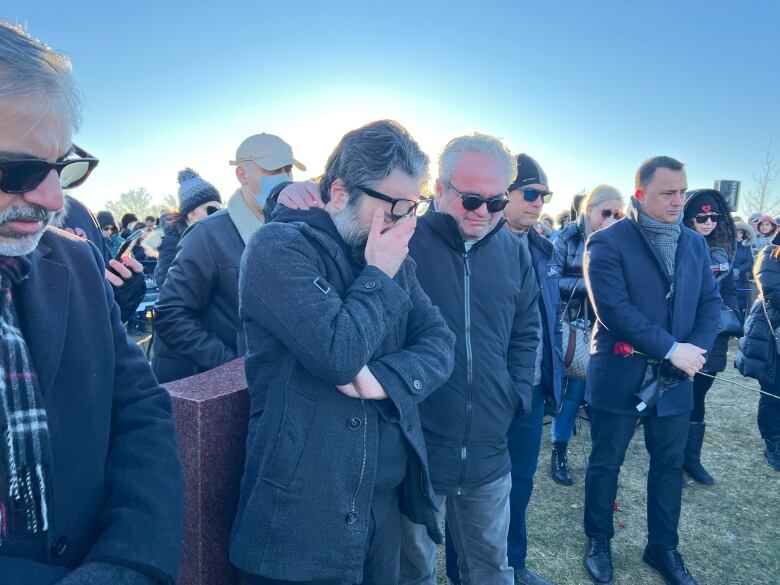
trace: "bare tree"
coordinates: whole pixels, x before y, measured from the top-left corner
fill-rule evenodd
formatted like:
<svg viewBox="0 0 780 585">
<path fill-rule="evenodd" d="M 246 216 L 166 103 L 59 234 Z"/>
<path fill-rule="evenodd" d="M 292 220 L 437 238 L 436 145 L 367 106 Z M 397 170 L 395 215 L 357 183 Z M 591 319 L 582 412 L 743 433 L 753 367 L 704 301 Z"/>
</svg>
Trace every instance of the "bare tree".
<svg viewBox="0 0 780 585">
<path fill-rule="evenodd" d="M 765 157 L 761 164 L 761 169 L 759 173 L 753 175 L 755 187 L 748 191 L 743 202 L 743 208 L 748 214 L 759 213 L 765 214 L 773 216 L 780 211 L 780 195 L 772 194 L 772 185 L 780 173 L 777 168 L 772 150 L 772 142 L 770 141 Z"/>
</svg>

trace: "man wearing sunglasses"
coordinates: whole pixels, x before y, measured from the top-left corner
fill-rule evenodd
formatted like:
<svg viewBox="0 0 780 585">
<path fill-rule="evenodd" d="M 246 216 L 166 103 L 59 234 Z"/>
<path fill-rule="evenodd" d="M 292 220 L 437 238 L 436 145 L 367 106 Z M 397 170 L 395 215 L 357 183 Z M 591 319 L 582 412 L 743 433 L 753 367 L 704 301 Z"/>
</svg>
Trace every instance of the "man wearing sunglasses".
<svg viewBox="0 0 780 585">
<path fill-rule="evenodd" d="M 519 414 L 512 420 L 508 435 L 508 443 L 512 466 L 512 483 L 510 495 L 510 521 L 507 545 L 509 565 L 514 569 L 516 585 L 549 585 L 549 582 L 525 566 L 528 545 L 526 529 L 526 510 L 530 500 L 540 447 L 546 401 L 556 413 L 561 402 L 561 382 L 564 372 L 561 345 L 560 307 L 557 278 L 551 271 L 553 245 L 531 228 L 539 218 L 544 204 L 550 201 L 552 194 L 549 190 L 547 176 L 536 161 L 525 153 L 517 157 L 517 176 L 509 188 L 509 202 L 504 210 L 508 228 L 515 234 L 530 255 L 539 287 L 539 311 L 541 319 L 541 342 L 537 346 L 531 411 L 527 414 Z M 447 532 L 447 573 L 452 584 L 460 585 L 461 581 L 456 562 L 456 554 L 451 537 Z"/>
<path fill-rule="evenodd" d="M 63 189 L 76 187 L 85 181 L 97 160 L 71 144 L 71 135 L 78 119 L 78 96 L 66 59 L 9 22 L 0 20 L 0 290 L 0 433 L 4 438 L 0 447 L 0 581 L 23 585 L 86 585 L 90 583 L 173 584 L 178 567 L 182 516 L 181 477 L 169 396 L 156 382 L 142 351 L 126 336 L 112 290 L 104 278 L 104 258 L 90 242 L 49 226 L 64 206 Z"/>
<path fill-rule="evenodd" d="M 461 576 L 466 583 L 485 585 L 513 585 L 514 573 L 507 561 L 511 461 L 507 447 L 507 433 L 514 415 L 531 411 L 535 357 L 539 340 L 538 289 L 529 254 L 504 225 L 503 211 L 509 202 L 507 189 L 516 177 L 515 158 L 497 138 L 476 134 L 452 139 L 440 156 L 434 208 L 423 215 L 409 244 L 409 255 L 417 262 L 420 285 L 443 314 L 448 326 L 456 335 L 454 372 L 443 388 L 421 403 L 420 410 L 440 521 L 445 514 L 458 556 Z M 404 519 L 400 584 L 434 585 L 436 581 L 436 545 L 424 527 Z M 285 187 L 279 194 L 280 205 L 300 209 L 322 205 L 313 183 L 303 183 Z"/>
<path fill-rule="evenodd" d="M 592 234 L 585 245 L 584 272 L 586 288 L 597 317 L 592 340 L 585 398 L 589 406 L 592 446 L 586 473 L 584 527 L 589 540 L 584 566 L 595 583 L 612 583 L 613 575 L 610 542 L 614 534 L 613 513 L 620 469 L 640 416 L 638 393 L 648 368 L 648 357 L 663 364 L 660 371 L 669 381 L 680 380 L 660 397 L 654 407 L 641 410 L 646 447 L 650 456 L 647 489 L 647 542 L 642 559 L 662 575 L 667 584 L 696 585 L 678 550 L 678 526 L 682 495 L 684 453 L 688 437 L 690 414 L 694 404 L 691 377 L 700 371 L 715 340 L 722 302 L 712 272 L 708 245 L 702 237 L 681 224 L 687 181 L 682 162 L 660 155 L 644 162 L 636 173 L 635 190 L 625 219 Z M 628 343 L 639 355 L 617 356 L 615 343 Z"/>
</svg>

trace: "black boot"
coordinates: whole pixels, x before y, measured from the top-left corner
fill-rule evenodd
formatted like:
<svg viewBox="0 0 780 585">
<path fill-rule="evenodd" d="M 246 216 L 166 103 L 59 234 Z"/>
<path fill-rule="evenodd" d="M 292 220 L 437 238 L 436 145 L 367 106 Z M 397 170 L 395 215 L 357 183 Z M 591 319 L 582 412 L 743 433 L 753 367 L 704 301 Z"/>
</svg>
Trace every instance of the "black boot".
<svg viewBox="0 0 780 585">
<path fill-rule="evenodd" d="M 563 442 L 554 442 L 552 446 L 551 461 L 551 475 L 555 482 L 559 484 L 569 486 L 574 484 L 568 468 L 567 461 L 567 443 Z"/>
<path fill-rule="evenodd" d="M 697 482 L 703 485 L 713 485 L 715 482 L 714 478 L 708 473 L 701 463 L 701 452 L 706 426 L 705 422 L 690 422 L 689 434 L 685 450 L 685 457 L 683 465 L 683 469 Z"/>
<path fill-rule="evenodd" d="M 764 454 L 768 464 L 776 471 L 780 471 L 780 436 L 765 439 L 766 447 Z"/>
<path fill-rule="evenodd" d="M 613 568 L 611 556 L 610 540 L 590 538 L 588 547 L 584 561 L 587 572 L 593 581 L 601 585 L 610 585 L 613 581 Z"/>
<path fill-rule="evenodd" d="M 660 573 L 667 585 L 698 585 L 687 569 L 680 554 L 676 549 L 668 550 L 661 550 L 647 544 L 643 556 L 643 560 L 651 567 Z"/>
</svg>

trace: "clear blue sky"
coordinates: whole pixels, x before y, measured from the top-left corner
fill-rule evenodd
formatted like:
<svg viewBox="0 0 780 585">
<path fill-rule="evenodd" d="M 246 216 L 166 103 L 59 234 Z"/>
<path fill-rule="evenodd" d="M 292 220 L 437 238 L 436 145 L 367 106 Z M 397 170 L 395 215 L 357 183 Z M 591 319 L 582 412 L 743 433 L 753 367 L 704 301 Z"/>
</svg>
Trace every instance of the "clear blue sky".
<svg viewBox="0 0 780 585">
<path fill-rule="evenodd" d="M 434 160 L 448 139 L 474 129 L 502 137 L 514 152 L 527 151 L 544 166 L 555 194 L 550 210 L 567 207 L 573 192 L 605 181 L 630 196 L 634 171 L 642 160 L 657 153 L 675 156 L 686 162 L 690 188 L 711 186 L 714 179 L 741 179 L 743 193 L 751 187 L 770 140 L 780 160 L 780 3 L 773 0 L 687 2 L 515 1 L 448 2 L 399 0 L 383 2 L 266 2 L 239 0 L 224 2 L 80 2 L 4 0 L 0 15 L 24 23 L 32 34 L 71 56 L 88 105 L 77 142 L 102 160 L 91 180 L 74 193 L 94 209 L 130 188 L 145 186 L 157 200 L 176 191 L 176 171 L 190 164 L 227 196 L 238 186 L 228 162 L 242 138 L 264 130 L 286 138 L 311 175 L 320 173 L 327 155 L 344 132 L 374 119 L 391 117 L 406 125 Z"/>
</svg>

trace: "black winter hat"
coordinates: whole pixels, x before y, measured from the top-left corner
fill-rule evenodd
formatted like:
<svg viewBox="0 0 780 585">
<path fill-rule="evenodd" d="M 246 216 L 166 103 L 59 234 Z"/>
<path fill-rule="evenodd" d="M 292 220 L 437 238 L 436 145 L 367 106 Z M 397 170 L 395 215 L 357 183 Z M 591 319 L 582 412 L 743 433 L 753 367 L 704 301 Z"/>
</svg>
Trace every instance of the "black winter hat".
<svg viewBox="0 0 780 585">
<path fill-rule="evenodd" d="M 688 192 L 686 202 L 684 208 L 684 219 L 687 221 L 699 214 L 717 213 L 722 214 L 729 212 L 721 208 L 720 201 L 723 199 L 719 192 L 713 189 L 699 189 Z"/>
<path fill-rule="evenodd" d="M 517 155 L 517 176 L 508 189 L 509 192 L 533 184 L 541 184 L 549 188 L 548 180 L 546 175 L 537 162 L 533 158 L 523 152 L 522 154 Z"/>
<path fill-rule="evenodd" d="M 112 226 L 117 227 L 115 221 L 111 212 L 107 211 L 99 211 L 96 216 L 100 229 L 108 226 Z"/>
<path fill-rule="evenodd" d="M 178 191 L 179 202 L 179 215 L 184 216 L 199 206 L 212 201 L 222 202 L 221 196 L 216 188 L 210 183 L 201 178 L 197 172 L 190 168 L 186 168 L 178 172 L 179 192 Z"/>
</svg>

